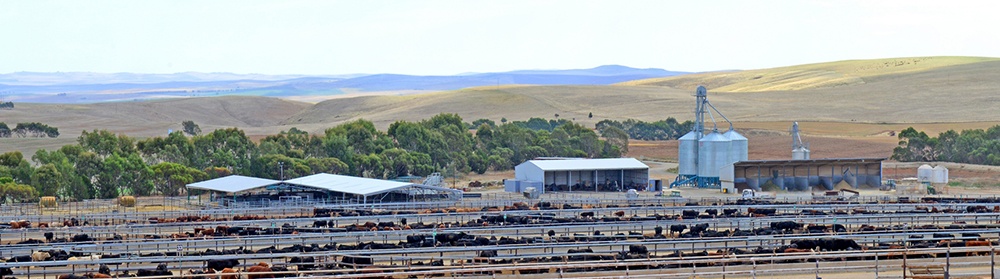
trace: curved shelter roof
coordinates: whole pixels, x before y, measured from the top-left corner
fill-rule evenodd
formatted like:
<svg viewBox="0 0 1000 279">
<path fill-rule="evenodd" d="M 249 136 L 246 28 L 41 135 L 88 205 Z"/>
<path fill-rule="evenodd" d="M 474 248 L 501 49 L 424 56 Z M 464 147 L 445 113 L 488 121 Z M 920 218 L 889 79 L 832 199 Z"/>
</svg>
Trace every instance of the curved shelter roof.
<svg viewBox="0 0 1000 279">
<path fill-rule="evenodd" d="M 217 191 L 221 192 L 234 193 L 268 186 L 280 184 L 282 181 L 268 179 L 236 175 L 231 175 L 229 176 L 188 184 L 185 186 L 189 189 L 195 189 Z"/>
<path fill-rule="evenodd" d="M 459 190 L 413 183 L 367 178 L 350 176 L 321 173 L 284 181 L 284 183 L 294 185 L 316 188 L 331 191 L 364 196 L 369 196 L 399 190 L 403 190 L 409 188 L 419 188 L 431 190 L 456 192 Z"/>
</svg>

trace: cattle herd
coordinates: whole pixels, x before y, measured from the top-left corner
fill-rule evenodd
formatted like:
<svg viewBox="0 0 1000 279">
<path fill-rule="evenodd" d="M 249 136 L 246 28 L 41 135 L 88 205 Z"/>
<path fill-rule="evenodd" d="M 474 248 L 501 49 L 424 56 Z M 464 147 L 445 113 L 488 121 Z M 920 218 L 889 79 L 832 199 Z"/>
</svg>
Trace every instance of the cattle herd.
<svg viewBox="0 0 1000 279">
<path fill-rule="evenodd" d="M 222 279 L 330 276 L 366 278 L 408 278 L 450 276 L 487 277 L 551 273 L 624 273 L 640 270 L 666 270 L 689 273 L 698 268 L 756 266 L 762 258 L 769 264 L 792 264 L 813 261 L 854 261 L 991 256 L 1000 234 L 1000 201 L 993 199 L 926 199 L 918 201 L 859 204 L 786 203 L 745 200 L 675 205 L 651 204 L 590 204 L 568 201 L 550 202 L 503 201 L 501 206 L 471 207 L 447 203 L 432 209 L 373 209 L 369 207 L 309 207 L 310 214 L 282 215 L 267 211 L 226 214 L 215 211 L 190 210 L 174 217 L 103 216 L 116 221 L 93 221 L 85 216 L 67 216 L 67 220 L 40 222 L 41 218 L 16 220 L 0 226 L 0 273 L 4 278 L 53 277 L 65 279 L 135 277 L 164 278 L 217 278 Z"/>
</svg>

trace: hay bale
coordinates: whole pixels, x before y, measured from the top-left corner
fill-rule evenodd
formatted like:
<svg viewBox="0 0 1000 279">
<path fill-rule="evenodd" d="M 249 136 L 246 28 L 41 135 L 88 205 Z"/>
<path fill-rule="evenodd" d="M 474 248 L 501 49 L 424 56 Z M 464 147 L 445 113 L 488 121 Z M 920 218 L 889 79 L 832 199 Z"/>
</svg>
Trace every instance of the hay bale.
<svg viewBox="0 0 1000 279">
<path fill-rule="evenodd" d="M 40 206 L 44 208 L 52 208 L 57 207 L 56 197 L 52 196 L 45 196 L 40 198 Z"/>
<path fill-rule="evenodd" d="M 136 198 L 133 196 L 122 196 L 118 198 L 118 205 L 124 207 L 135 207 L 136 203 Z"/>
</svg>

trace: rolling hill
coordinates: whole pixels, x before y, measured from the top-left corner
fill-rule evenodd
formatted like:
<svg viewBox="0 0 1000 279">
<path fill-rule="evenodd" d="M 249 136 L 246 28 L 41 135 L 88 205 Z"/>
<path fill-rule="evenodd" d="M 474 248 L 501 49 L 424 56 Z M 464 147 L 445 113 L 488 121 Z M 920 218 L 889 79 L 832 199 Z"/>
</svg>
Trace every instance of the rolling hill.
<svg viewBox="0 0 1000 279">
<path fill-rule="evenodd" d="M 13 100 L 17 102 L 52 103 L 91 103 L 117 101 L 151 100 L 169 98 L 220 96 L 235 95 L 280 97 L 340 95 L 349 92 L 426 91 L 445 91 L 478 86 L 520 84 L 555 85 L 606 85 L 631 80 L 679 75 L 685 72 L 673 72 L 660 69 L 639 69 L 615 65 L 607 65 L 589 69 L 563 70 L 535 70 L 443 76 L 422 76 L 390 74 L 326 76 L 311 76 L 291 75 L 273 76 L 252 74 L 248 75 L 221 73 L 136 74 L 130 73 L 103 74 L 99 73 L 33 73 L 27 72 L 0 74 L 0 100 Z"/>
<path fill-rule="evenodd" d="M 256 138 L 294 127 L 315 133 L 344 122 L 363 118 L 372 121 L 381 129 L 398 120 L 418 121 L 443 112 L 456 113 L 470 122 L 478 118 L 524 120 L 532 117 L 569 119 L 590 126 L 603 119 L 636 119 L 652 121 L 673 117 L 683 121 L 693 118 L 694 88 L 675 88 L 683 85 L 662 83 L 655 85 L 530 86 L 526 85 L 486 86 L 432 93 L 388 96 L 367 96 L 331 99 L 314 104 L 270 97 L 232 96 L 86 104 L 18 104 L 15 110 L 0 110 L 0 121 L 10 124 L 21 122 L 41 122 L 59 128 L 63 136 L 57 139 L 0 139 L 0 152 L 19 150 L 29 154 L 39 148 L 51 149 L 73 142 L 82 130 L 103 129 L 139 137 L 161 136 L 169 130 L 179 130 L 183 120 L 193 120 L 205 130 L 237 126 Z M 784 132 L 791 121 L 801 121 L 806 132 L 833 136 L 864 137 L 902 129 L 908 126 L 929 127 L 929 132 L 950 129 L 986 128 L 1000 122 L 1000 98 L 996 93 L 1000 86 L 1000 59 L 978 59 L 983 61 L 931 67 L 912 71 L 890 70 L 864 77 L 865 82 L 833 87 L 751 92 L 730 92 L 709 88 L 709 100 L 740 128 Z M 839 62 L 844 69 L 871 64 L 867 61 L 852 66 L 847 62 Z M 720 124 L 720 129 L 727 129 L 727 124 Z"/>
<path fill-rule="evenodd" d="M 704 85 L 712 91 L 725 92 L 756 92 L 798 90 L 839 87 L 866 84 L 888 79 L 954 66 L 996 61 L 1000 61 L 1000 58 L 974 57 L 915 57 L 911 58 L 896 58 L 865 60 L 854 60 L 812 64 L 766 69 L 724 72 L 702 73 L 671 77 L 647 79 L 624 82 L 619 85 L 636 85 L 663 86 L 677 88 L 694 88 L 698 85 Z"/>
</svg>

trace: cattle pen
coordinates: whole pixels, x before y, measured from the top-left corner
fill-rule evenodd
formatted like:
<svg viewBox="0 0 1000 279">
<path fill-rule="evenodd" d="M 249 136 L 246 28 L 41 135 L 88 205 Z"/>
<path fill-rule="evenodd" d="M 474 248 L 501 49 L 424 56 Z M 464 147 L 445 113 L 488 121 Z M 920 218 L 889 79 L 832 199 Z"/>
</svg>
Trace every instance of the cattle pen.
<svg viewBox="0 0 1000 279">
<path fill-rule="evenodd" d="M 660 278 L 752 278 L 763 276 L 836 278 L 837 274 L 859 273 L 880 278 L 932 278 L 942 271 L 950 277 L 993 277 L 997 242 L 1000 238 L 1000 211 L 994 198 L 915 198 L 906 201 L 878 199 L 843 202 L 792 200 L 765 202 L 731 199 L 692 200 L 661 198 L 623 199 L 566 197 L 534 201 L 509 196 L 505 198 L 465 199 L 460 201 L 370 204 L 319 204 L 272 207 L 195 208 L 153 212 L 80 211 L 68 216 L 16 214 L 0 211 L 0 218 L 23 221 L 28 226 L 0 226 L 0 265 L 5 277 L 48 278 L 71 274 L 97 276 L 103 270 L 110 277 L 179 278 L 271 278 L 276 277 L 385 278 L 457 277 L 480 278 L 515 276 L 530 278 L 595 278 L 613 276 Z M 212 260 L 233 260 L 227 270 L 210 268 Z M 259 261 L 270 267 L 267 271 L 251 270 Z"/>
</svg>

